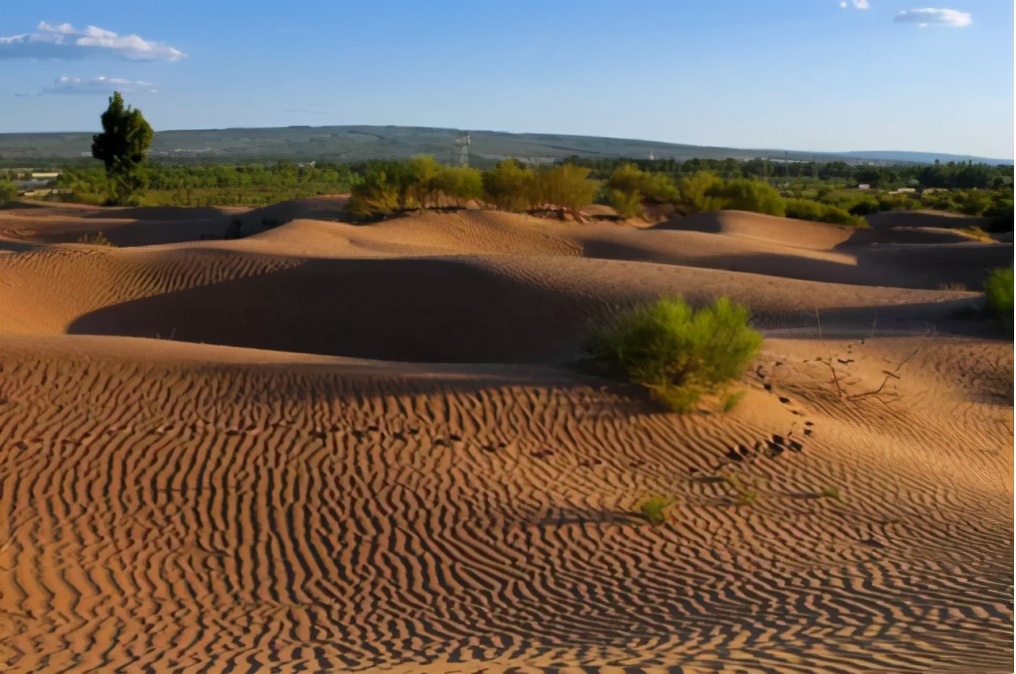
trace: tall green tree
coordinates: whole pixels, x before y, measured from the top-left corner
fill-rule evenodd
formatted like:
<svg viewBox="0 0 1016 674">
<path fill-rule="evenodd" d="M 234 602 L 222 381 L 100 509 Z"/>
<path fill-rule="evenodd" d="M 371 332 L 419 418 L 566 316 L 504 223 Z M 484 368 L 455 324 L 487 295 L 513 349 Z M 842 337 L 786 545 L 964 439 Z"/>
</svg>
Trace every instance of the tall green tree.
<svg viewBox="0 0 1016 674">
<path fill-rule="evenodd" d="M 125 105 L 122 95 L 117 90 L 110 99 L 107 110 L 101 115 L 102 133 L 93 135 L 92 156 L 103 161 L 110 184 L 111 202 L 119 204 L 130 203 L 136 200 L 145 187 L 144 163 L 155 132 L 139 110 Z"/>
</svg>

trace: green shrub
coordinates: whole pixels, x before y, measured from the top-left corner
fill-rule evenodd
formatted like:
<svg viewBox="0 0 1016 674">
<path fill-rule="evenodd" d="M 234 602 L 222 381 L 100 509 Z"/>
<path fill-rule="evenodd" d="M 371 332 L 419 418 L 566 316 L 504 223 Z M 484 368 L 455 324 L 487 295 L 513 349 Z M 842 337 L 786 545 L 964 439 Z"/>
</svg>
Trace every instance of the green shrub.
<svg viewBox="0 0 1016 674">
<path fill-rule="evenodd" d="M 868 227 L 867 221 L 858 215 L 853 215 L 849 212 L 836 206 L 803 199 L 786 200 L 786 216 L 790 218 L 804 220 L 851 226 L 861 228 Z"/>
<path fill-rule="evenodd" d="M 679 198 L 677 187 L 671 178 L 664 174 L 644 172 L 632 163 L 625 163 L 618 166 L 611 174 L 607 181 L 607 203 L 613 207 L 621 217 L 633 217 L 642 214 L 641 202 L 645 200 L 661 203 L 676 202 Z"/>
<path fill-rule="evenodd" d="M 707 190 L 707 196 L 717 199 L 722 203 L 722 208 L 747 211 L 777 216 L 783 216 L 785 211 L 784 201 L 777 190 L 765 182 L 751 179 L 732 179 L 721 185 L 715 185 Z"/>
<path fill-rule="evenodd" d="M 386 215 L 405 206 L 408 187 L 408 173 L 403 165 L 396 162 L 383 162 L 369 167 L 360 183 L 353 186 L 348 206 L 351 213 L 358 216 Z"/>
<path fill-rule="evenodd" d="M 500 210 L 516 212 L 522 212 L 532 208 L 535 204 L 532 184 L 534 180 L 533 172 L 522 166 L 515 159 L 508 159 L 498 163 L 495 168 L 482 174 L 482 180 L 483 192 L 485 200 Z"/>
<path fill-rule="evenodd" d="M 434 187 L 437 193 L 461 206 L 464 202 L 481 199 L 483 195 L 482 173 L 477 169 L 464 167 L 442 166 L 434 180 Z"/>
<path fill-rule="evenodd" d="M 984 288 L 986 295 L 986 306 L 988 311 L 1000 319 L 1002 323 L 1011 333 L 1013 328 L 1014 294 L 1014 271 L 1012 267 L 994 270 L 984 284 Z"/>
<path fill-rule="evenodd" d="M 700 171 L 690 176 L 682 177 L 679 181 L 678 186 L 680 197 L 680 203 L 692 212 L 704 212 L 720 210 L 724 207 L 724 201 L 710 194 L 714 189 L 722 187 L 724 181 L 716 174 L 709 171 Z"/>
<path fill-rule="evenodd" d="M 13 201 L 18 195 L 18 190 L 17 186 L 13 181 L 7 180 L 0 180 L 0 205 L 3 205 L 10 201 Z"/>
<path fill-rule="evenodd" d="M 594 199 L 599 188 L 599 182 L 588 179 L 591 169 L 566 164 L 537 170 L 532 181 L 533 201 L 536 205 L 547 204 L 564 207 L 577 211 L 593 203 Z"/>
<path fill-rule="evenodd" d="M 617 189 L 610 189 L 607 193 L 606 201 L 617 213 L 622 218 L 631 218 L 643 215 L 642 200 L 642 195 L 637 190 L 633 192 L 627 192 Z"/>
<path fill-rule="evenodd" d="M 710 306 L 695 311 L 680 297 L 666 297 L 620 316 L 605 328 L 594 333 L 586 343 L 586 349 L 597 359 L 608 365 L 612 371 L 648 388 L 657 399 L 675 411 L 688 411 L 705 395 L 715 392 L 721 385 L 740 376 L 756 355 L 762 343 L 762 335 L 749 327 L 748 309 L 722 297 Z"/>
</svg>

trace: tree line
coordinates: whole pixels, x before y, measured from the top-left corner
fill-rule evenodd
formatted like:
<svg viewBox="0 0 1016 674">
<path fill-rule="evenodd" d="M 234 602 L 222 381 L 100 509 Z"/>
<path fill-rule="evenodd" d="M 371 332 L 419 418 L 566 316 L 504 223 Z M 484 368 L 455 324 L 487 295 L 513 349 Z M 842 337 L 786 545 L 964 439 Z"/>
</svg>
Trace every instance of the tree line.
<svg viewBox="0 0 1016 674">
<path fill-rule="evenodd" d="M 571 156 L 560 162 L 590 168 L 592 178 L 605 179 L 622 164 L 633 164 L 642 171 L 670 175 L 675 181 L 686 175 L 707 170 L 727 179 L 742 178 L 770 179 L 775 182 L 790 180 L 839 181 L 848 184 L 866 184 L 873 188 L 884 188 L 909 186 L 927 188 L 972 189 L 999 189 L 1013 184 L 1014 169 L 1012 165 L 992 165 L 969 162 L 954 162 L 927 164 L 896 164 L 876 165 L 852 164 L 842 161 L 816 162 L 784 162 L 755 158 L 747 160 L 729 159 L 636 159 Z"/>
</svg>

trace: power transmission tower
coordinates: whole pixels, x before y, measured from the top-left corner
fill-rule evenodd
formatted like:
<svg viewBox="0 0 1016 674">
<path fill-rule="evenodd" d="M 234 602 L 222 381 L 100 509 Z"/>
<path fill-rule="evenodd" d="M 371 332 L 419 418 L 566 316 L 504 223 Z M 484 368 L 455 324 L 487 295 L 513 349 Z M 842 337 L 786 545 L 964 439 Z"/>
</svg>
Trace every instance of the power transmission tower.
<svg viewBox="0 0 1016 674">
<path fill-rule="evenodd" d="M 458 150 L 459 156 L 459 163 L 461 167 L 468 167 L 469 163 L 469 145 L 471 144 L 471 140 L 468 131 L 464 136 L 460 136 L 455 139 L 455 145 L 460 149 Z"/>
</svg>

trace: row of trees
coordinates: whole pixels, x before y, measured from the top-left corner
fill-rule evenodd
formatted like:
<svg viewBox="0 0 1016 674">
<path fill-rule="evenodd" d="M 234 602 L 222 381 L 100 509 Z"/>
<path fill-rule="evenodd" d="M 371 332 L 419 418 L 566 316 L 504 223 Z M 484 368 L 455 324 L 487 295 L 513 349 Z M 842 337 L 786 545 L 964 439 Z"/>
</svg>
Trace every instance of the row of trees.
<svg viewBox="0 0 1016 674">
<path fill-rule="evenodd" d="M 936 163 L 931 165 L 913 164 L 872 165 L 850 164 L 842 161 L 822 162 L 776 162 L 759 158 L 746 160 L 732 159 L 692 159 L 680 161 L 674 159 L 636 160 L 613 158 L 571 156 L 564 163 L 591 168 L 593 178 L 607 179 L 620 165 L 633 162 L 640 171 L 666 174 L 676 181 L 682 177 L 704 171 L 710 171 L 726 179 L 743 178 L 767 178 L 775 181 L 786 180 L 839 181 L 845 184 L 869 184 L 873 189 L 908 185 L 927 188 L 996 189 L 1013 184 L 1013 166 L 978 164 L 963 162 Z"/>
<path fill-rule="evenodd" d="M 143 178 L 144 190 L 135 194 L 134 200 L 143 205 L 196 206 L 235 205 L 258 206 L 294 198 L 330 193 L 347 192 L 361 177 L 346 165 L 323 164 L 299 166 L 290 162 L 280 162 L 274 165 L 208 165 L 170 166 L 150 163 L 136 170 Z M 111 180 L 104 169 L 92 168 L 65 168 L 58 180 L 57 187 L 71 192 L 76 200 L 89 203 L 104 203 L 111 200 Z"/>
</svg>

